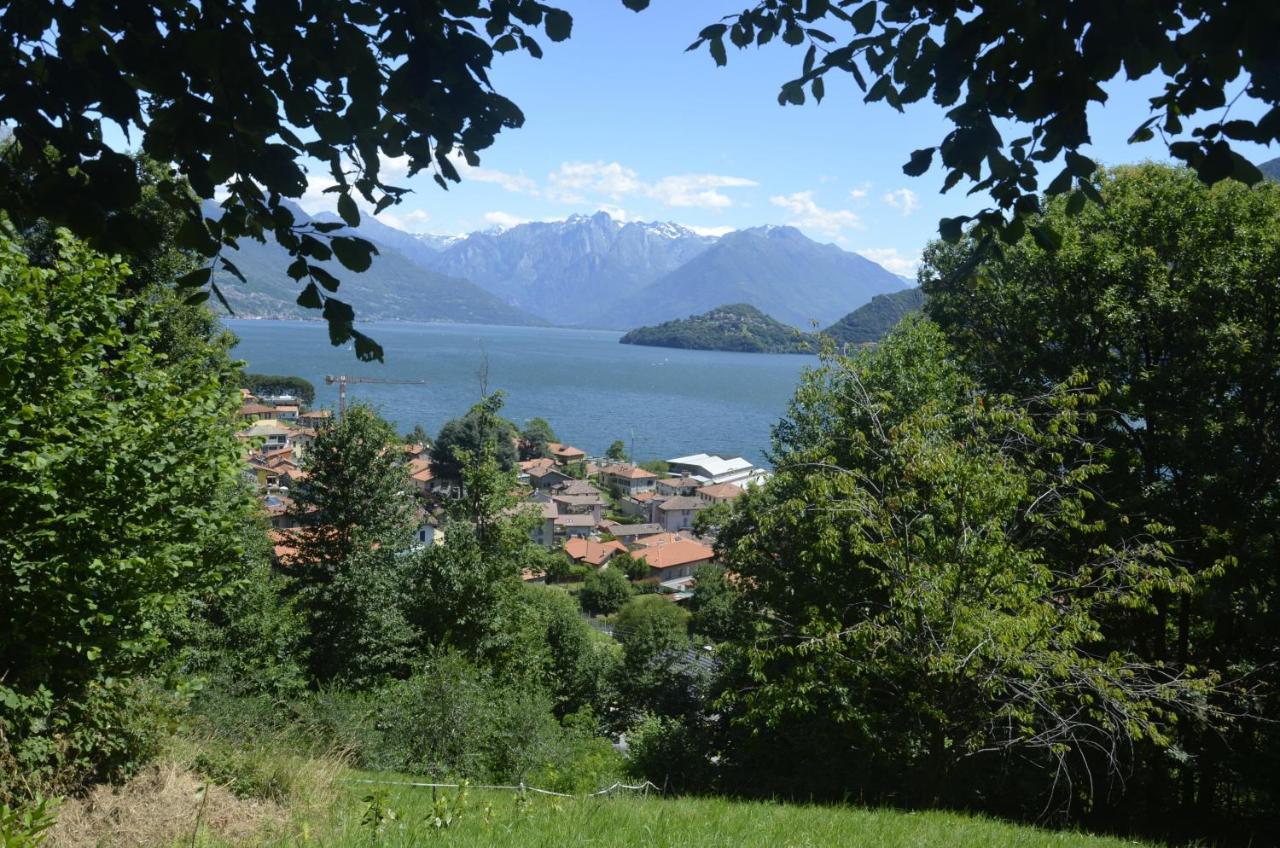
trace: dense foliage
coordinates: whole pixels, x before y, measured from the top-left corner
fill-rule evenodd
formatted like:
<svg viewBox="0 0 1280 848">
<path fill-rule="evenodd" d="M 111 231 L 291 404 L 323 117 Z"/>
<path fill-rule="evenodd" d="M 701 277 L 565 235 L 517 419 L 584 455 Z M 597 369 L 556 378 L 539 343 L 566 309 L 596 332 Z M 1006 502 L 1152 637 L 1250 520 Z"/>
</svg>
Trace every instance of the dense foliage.
<svg viewBox="0 0 1280 848">
<path fill-rule="evenodd" d="M 141 741 L 159 730 L 139 702 L 135 678 L 156 668 L 193 600 L 225 587 L 241 567 L 240 529 L 245 511 L 232 414 L 237 402 L 232 367 L 221 337 L 184 335 L 179 320 L 162 321 L 149 289 L 130 295 L 130 269 L 123 261 L 94 253 L 62 231 L 38 240 L 40 265 L 28 257 L 21 240 L 5 224 L 0 236 L 0 418 L 6 422 L 0 444 L 0 666 L 0 795 L 8 794 L 15 776 L 64 788 L 129 769 L 146 752 Z M 181 359 L 183 350 L 197 356 L 194 362 Z"/>
<path fill-rule="evenodd" d="M 1210 670 L 1234 686 L 1215 701 L 1224 713 L 1240 717 L 1226 726 L 1183 714 L 1176 737 L 1179 758 L 1153 755 L 1139 765 L 1141 776 L 1123 803 L 1161 809 L 1172 795 L 1201 819 L 1215 811 L 1255 815 L 1280 803 L 1269 777 L 1280 765 L 1280 748 L 1269 723 L 1280 715 L 1280 650 L 1275 553 L 1280 525 L 1280 451 L 1274 424 L 1280 409 L 1280 187 L 1268 183 L 1250 188 L 1230 183 L 1205 189 L 1189 171 L 1146 164 L 1106 172 L 1098 185 L 1107 207 L 1085 209 L 1072 219 L 1065 200 L 1051 201 L 1046 219 L 1063 233 L 1062 246 L 1052 254 L 1027 241 L 1011 246 L 970 275 L 954 275 L 966 247 L 935 245 L 928 250 L 922 276 L 930 313 L 952 341 L 968 373 L 990 389 L 1029 398 L 1080 370 L 1107 393 L 1081 434 L 1105 460 L 1105 472 L 1093 482 L 1109 501 L 1090 506 L 1090 518 L 1107 521 L 1113 546 L 1125 530 L 1112 519 L 1112 509 L 1169 527 L 1170 562 L 1180 577 L 1177 587 L 1154 595 L 1151 604 L 1114 620 L 1106 632 L 1108 645 L 1172 668 Z"/>
<path fill-rule="evenodd" d="M 924 296 L 921 288 L 907 288 L 895 293 L 876 295 L 870 301 L 823 330 L 822 334 L 830 337 L 840 346 L 857 346 L 879 342 L 907 315 L 920 311 L 924 303 Z"/>
<path fill-rule="evenodd" d="M 776 475 L 762 490 L 746 492 L 718 540 L 727 565 L 748 588 L 743 601 L 756 617 L 749 639 L 731 645 L 726 655 L 740 682 L 723 701 L 748 727 L 769 728 L 770 745 L 744 747 L 739 766 L 754 774 L 762 757 L 786 760 L 771 778 L 799 790 L 919 803 L 978 803 L 1015 813 L 1091 795 L 1090 776 L 1119 772 L 1119 752 L 1137 743 L 1167 743 L 1166 713 L 1171 703 L 1194 703 L 1202 686 L 1123 653 L 1095 653 L 1103 619 L 1114 610 L 1139 607 L 1172 582 L 1155 526 L 1131 526 L 1127 538 L 1105 546 L 1083 514 L 1091 482 L 1102 470 L 1088 462 L 1061 463 L 1090 398 L 1073 379 L 1049 389 L 1046 414 L 1038 419 L 1001 396 L 984 394 L 958 370 L 938 329 L 913 320 L 869 354 L 831 360 L 804 380 L 775 438 Z"/>
<path fill-rule="evenodd" d="M 758 309 L 747 304 L 733 304 L 716 308 L 703 314 L 665 322 L 656 326 L 633 329 L 622 336 L 620 343 L 652 346 L 745 352 L 778 353 L 813 353 L 813 345 L 809 336 L 766 315 Z"/>
<path fill-rule="evenodd" d="M 804 104 L 807 92 L 821 102 L 827 77 L 850 75 L 868 103 L 883 102 L 898 110 L 927 98 L 944 107 L 952 128 L 938 145 L 913 151 L 903 171 L 912 177 L 925 173 L 939 155 L 945 175 L 944 192 L 968 178 L 974 192 L 987 192 L 997 205 L 974 215 L 942 220 L 943 238 L 958 240 L 963 222 L 976 219 L 981 230 L 1015 243 L 1033 223 L 1036 237 L 1047 244 L 1056 240 L 1053 227 L 1033 219 L 1040 206 L 1039 190 L 1052 197 L 1072 192 L 1079 204 L 1098 195 L 1089 179 L 1096 165 L 1078 151 L 1091 142 L 1088 108 L 1109 98 L 1102 85 L 1123 73 L 1131 81 L 1154 75 L 1170 80 L 1149 100 L 1151 115 L 1137 126 L 1129 141 L 1149 140 L 1158 131 L 1173 157 L 1193 167 L 1205 184 L 1233 178 L 1252 184 L 1262 179 L 1261 172 L 1231 148 L 1232 140 L 1268 144 L 1280 139 L 1280 81 L 1272 68 L 1273 45 L 1280 40 L 1280 10 L 1248 4 L 1206 4 L 1193 0 L 1097 6 L 1062 0 L 1028 6 L 987 0 L 866 0 L 862 2 L 763 0 L 704 28 L 689 50 L 706 46 L 718 66 L 727 63 L 726 39 L 740 50 L 777 41 L 806 49 L 800 75 L 781 86 L 779 104 Z M 1229 116 L 1228 90 L 1240 91 L 1269 108 L 1257 120 Z M 1063 159 L 1065 165 L 1042 187 L 1039 167 Z M 1215 109 L 1222 113 L 1198 127 L 1198 115 Z M 1020 135 L 1008 141 L 1003 134 L 1011 124 Z"/>
<path fill-rule="evenodd" d="M 241 385 L 257 396 L 291 396 L 297 398 L 304 404 L 309 406 L 315 402 L 315 385 L 304 378 L 287 375 L 271 375 L 245 372 L 240 378 Z"/>
<path fill-rule="evenodd" d="M 353 307 L 333 297 L 340 280 L 315 263 L 334 257 L 350 272 L 368 269 L 377 248 L 365 239 L 334 232 L 341 224 L 297 223 L 288 201 L 309 189 L 303 159 L 323 162 L 335 186 L 336 209 L 348 225 L 359 223 L 357 197 L 381 210 L 396 203 L 407 189 L 389 184 L 382 166 L 386 158 L 407 157 L 410 175 L 427 169 L 442 187 L 459 180 L 459 161 L 474 166 L 500 130 L 521 126 L 524 117 L 515 104 L 495 91 L 487 74 L 496 54 L 519 50 L 542 56 L 533 34 L 540 26 L 553 42 L 569 37 L 573 21 L 566 12 L 536 1 L 437 0 L 412 9 L 384 2 L 223 5 L 171 0 L 158 4 L 25 2 L 0 8 L 0 23 L 11 36 L 0 45 L 0 120 L 13 127 L 14 143 L 0 159 L 0 191 L 11 213 L 23 221 L 45 218 L 73 229 L 102 249 L 141 253 L 159 240 L 130 210 L 140 193 L 136 168 L 100 131 L 104 121 L 134 134 L 145 153 L 176 168 L 161 186 L 161 197 L 185 217 L 178 241 L 238 276 L 239 271 L 223 251 L 243 239 L 273 238 L 294 257 L 288 274 L 303 285 L 298 304 L 323 311 L 334 345 L 353 340 L 360 359 L 381 358 L 381 347 L 353 327 Z M 205 217 L 198 201 L 213 199 L 219 186 L 227 190 L 218 217 Z M 209 286 L 211 265 L 180 280 L 183 286 Z"/>
<path fill-rule="evenodd" d="M 520 457 L 519 445 L 521 441 L 519 432 L 513 423 L 506 419 L 495 417 L 489 418 L 474 409 L 463 416 L 449 421 L 444 424 L 434 444 L 433 459 L 438 474 L 451 479 L 459 479 L 462 474 L 466 455 L 477 456 L 484 450 L 492 450 L 496 461 L 503 470 L 512 470 Z M 531 433 L 535 440 L 547 433 Z"/>
</svg>

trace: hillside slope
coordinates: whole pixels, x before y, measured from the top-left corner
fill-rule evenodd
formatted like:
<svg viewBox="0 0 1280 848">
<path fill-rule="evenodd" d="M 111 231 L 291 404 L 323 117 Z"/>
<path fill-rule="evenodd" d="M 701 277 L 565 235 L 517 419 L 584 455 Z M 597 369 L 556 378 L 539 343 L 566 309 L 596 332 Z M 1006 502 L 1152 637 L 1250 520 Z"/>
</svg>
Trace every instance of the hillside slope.
<svg viewBox="0 0 1280 848">
<path fill-rule="evenodd" d="M 368 271 L 357 275 L 334 262 L 320 263 L 343 282 L 335 296 L 353 306 L 358 320 L 398 320 L 519 325 L 539 325 L 547 323 L 513 306 L 466 280 L 450 277 L 419 267 L 387 244 L 378 244 L 379 252 Z M 290 260 L 286 252 L 272 241 L 265 244 L 242 238 L 239 249 L 228 255 L 249 281 L 243 284 L 225 271 L 216 272 L 215 279 L 239 318 L 319 318 L 319 312 L 300 308 L 295 301 L 302 286 L 285 273 Z M 309 219 L 302 210 L 293 209 L 298 220 Z"/>
<path fill-rule="evenodd" d="M 904 317 L 923 308 L 925 298 L 921 288 L 914 287 L 887 294 L 877 295 L 868 302 L 825 329 L 823 333 L 831 337 L 840 345 L 857 345 L 878 342 Z"/>
<path fill-rule="evenodd" d="M 619 300 L 605 315 L 604 325 L 627 329 L 705 312 L 726 303 L 747 303 L 780 321 L 805 331 L 815 322 L 826 326 L 877 295 L 903 289 L 904 281 L 872 261 L 834 246 L 815 243 L 792 227 L 760 227 L 729 233 L 702 253 L 635 294 Z"/>
<path fill-rule="evenodd" d="M 779 353 L 811 353 L 817 349 L 812 337 L 773 319 L 749 304 L 733 304 L 715 308 L 705 313 L 662 323 L 656 326 L 633 329 L 620 338 L 620 343 L 627 344 L 721 351 Z"/>
<path fill-rule="evenodd" d="M 1273 181 L 1280 181 L 1280 157 L 1273 159 L 1258 165 L 1263 174 Z"/>
</svg>

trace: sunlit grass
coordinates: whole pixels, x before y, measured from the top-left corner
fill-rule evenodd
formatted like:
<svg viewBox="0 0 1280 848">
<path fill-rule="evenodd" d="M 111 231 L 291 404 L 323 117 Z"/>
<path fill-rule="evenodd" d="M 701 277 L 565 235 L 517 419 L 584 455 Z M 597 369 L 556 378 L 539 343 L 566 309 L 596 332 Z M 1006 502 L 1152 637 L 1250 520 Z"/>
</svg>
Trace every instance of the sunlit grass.
<svg viewBox="0 0 1280 848">
<path fill-rule="evenodd" d="M 300 818 L 294 835 L 278 840 L 275 845 L 369 846 L 487 846 L 519 848 L 574 846 L 643 846 L 647 848 L 716 848 L 808 846 L 981 846 L 1133 846 L 1133 841 L 1037 829 L 968 815 L 736 801 L 721 799 L 670 798 L 626 792 L 603 798 L 557 798 L 504 791 L 469 790 L 465 792 L 353 782 L 376 776 L 351 772 L 345 797 L 323 815 Z M 373 806 L 366 799 L 375 794 L 381 797 Z M 390 781 L 406 779 L 385 775 L 376 777 Z"/>
</svg>

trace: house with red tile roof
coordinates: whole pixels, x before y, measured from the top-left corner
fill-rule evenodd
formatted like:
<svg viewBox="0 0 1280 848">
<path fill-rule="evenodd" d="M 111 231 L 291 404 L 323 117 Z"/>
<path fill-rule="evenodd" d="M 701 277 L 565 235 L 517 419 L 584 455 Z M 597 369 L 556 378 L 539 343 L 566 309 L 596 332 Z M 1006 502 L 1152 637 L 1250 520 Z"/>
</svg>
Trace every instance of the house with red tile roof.
<svg viewBox="0 0 1280 848">
<path fill-rule="evenodd" d="M 657 475 L 637 466 L 629 464 L 607 465 L 600 469 L 599 475 L 601 483 L 619 497 L 635 495 L 642 492 L 652 491 L 655 487 L 658 479 Z"/>
<path fill-rule="evenodd" d="M 600 542 L 584 538 L 574 538 L 566 539 L 563 549 L 566 555 L 576 562 L 598 568 L 602 566 L 617 554 L 627 552 L 627 547 L 618 541 Z"/>
<path fill-rule="evenodd" d="M 585 461 L 586 457 L 586 452 L 570 445 L 560 443 L 550 442 L 547 445 L 547 449 L 553 459 L 562 466 Z"/>
<path fill-rule="evenodd" d="M 743 494 L 744 488 L 732 483 L 721 483 L 719 484 L 709 484 L 697 489 L 697 497 L 709 505 L 730 502 Z"/>
<path fill-rule="evenodd" d="M 714 550 L 703 543 L 688 539 L 679 539 L 674 541 L 640 548 L 632 552 L 632 557 L 646 562 L 650 568 L 649 578 L 661 581 L 690 576 L 696 567 L 712 562 L 714 558 Z"/>
</svg>

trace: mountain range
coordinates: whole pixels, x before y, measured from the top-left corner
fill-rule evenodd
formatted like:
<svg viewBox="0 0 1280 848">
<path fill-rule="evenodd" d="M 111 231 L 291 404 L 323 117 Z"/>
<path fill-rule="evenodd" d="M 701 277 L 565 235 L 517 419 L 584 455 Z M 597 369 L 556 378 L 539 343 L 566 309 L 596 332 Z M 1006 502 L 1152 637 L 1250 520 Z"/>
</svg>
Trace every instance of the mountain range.
<svg viewBox="0 0 1280 848">
<path fill-rule="evenodd" d="M 711 238 L 674 223 L 623 222 L 603 212 L 552 222 L 534 222 L 457 237 L 410 234 L 365 215 L 355 233 L 375 243 L 380 253 L 363 275 L 332 268 L 342 283 L 338 296 L 352 304 L 360 318 L 531 325 L 540 324 L 627 329 L 679 318 L 730 303 L 751 305 L 798 329 L 829 324 L 879 294 L 901 290 L 907 282 L 862 256 L 810 240 L 793 227 L 756 227 Z M 246 240 L 231 258 L 250 280 L 247 286 L 230 279 L 222 288 L 238 314 L 247 317 L 295 317 L 309 314 L 293 304 L 300 287 L 284 273 L 290 261 L 281 247 Z M 321 213 L 314 221 L 338 221 L 333 215 Z M 293 209 L 300 222 L 309 218 L 297 208 Z"/>
<path fill-rule="evenodd" d="M 366 273 L 353 273 L 333 261 L 317 263 L 342 281 L 336 297 L 353 305 L 359 318 L 366 320 L 398 320 L 519 325 L 544 325 L 548 322 L 515 307 L 465 279 L 455 278 L 424 268 L 379 239 L 370 237 L 380 251 Z M 285 250 L 271 240 L 261 243 L 248 238 L 239 240 L 239 248 L 226 255 L 248 280 L 245 284 L 220 269 L 214 277 L 237 317 L 281 318 L 318 317 L 318 313 L 295 304 L 302 286 L 285 273 L 291 260 Z M 290 206 L 299 224 L 312 220 L 299 208 Z M 206 216 L 217 217 L 216 205 L 206 205 Z"/>
</svg>

